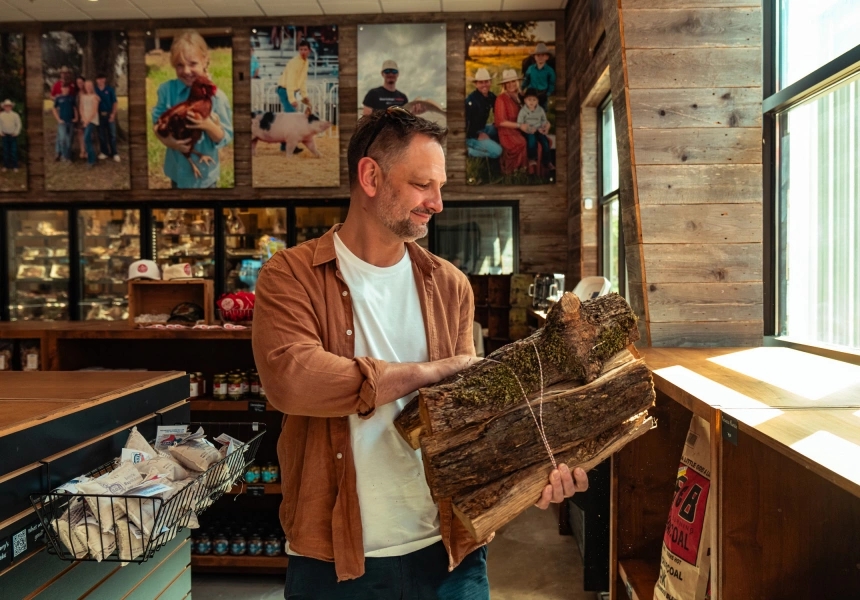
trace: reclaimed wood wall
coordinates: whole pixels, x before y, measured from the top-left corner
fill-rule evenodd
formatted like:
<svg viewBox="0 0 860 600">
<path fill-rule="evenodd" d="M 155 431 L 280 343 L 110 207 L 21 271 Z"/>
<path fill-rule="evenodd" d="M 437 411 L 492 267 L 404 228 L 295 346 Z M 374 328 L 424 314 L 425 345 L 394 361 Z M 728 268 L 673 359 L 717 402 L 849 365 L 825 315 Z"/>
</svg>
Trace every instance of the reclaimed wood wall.
<svg viewBox="0 0 860 600">
<path fill-rule="evenodd" d="M 556 47 L 557 89 L 566 90 L 564 11 L 530 11 L 526 12 L 426 13 L 371 15 L 340 15 L 323 17 L 237 18 L 67 23 L 3 23 L 2 30 L 24 32 L 26 38 L 27 116 L 30 151 L 29 191 L 22 193 L 0 193 L 0 203 L 24 204 L 110 202 L 120 205 L 124 202 L 229 201 L 263 200 L 348 199 L 346 149 L 356 123 L 357 89 L 357 25 L 367 23 L 445 23 L 447 28 L 447 89 L 449 137 L 447 159 L 448 181 L 443 194 L 444 201 L 519 201 L 519 272 L 566 272 L 568 267 L 567 206 L 567 177 L 564 169 L 559 169 L 557 184 L 544 186 L 467 186 L 465 179 L 465 25 L 471 22 L 541 20 L 556 20 Z M 340 112 L 341 185 L 336 188 L 303 188 L 257 189 L 252 187 L 250 153 L 250 27 L 285 23 L 315 25 L 337 23 L 340 35 L 340 105 L 348 108 Z M 159 28 L 233 27 L 235 159 L 236 188 L 208 190 L 149 190 L 147 177 L 145 87 L 145 35 Z M 43 128 L 41 106 L 43 90 L 40 39 L 42 31 L 65 30 L 94 30 L 109 28 L 128 31 L 129 40 L 129 106 L 131 190 L 103 192 L 50 192 L 45 190 Z M 557 121 L 557 165 L 567 165 L 565 96 L 560 91 L 556 101 Z"/>
<path fill-rule="evenodd" d="M 640 317 L 643 339 L 655 346 L 760 345 L 763 333 L 762 237 L 761 6 L 753 0 L 603 0 L 621 174 L 622 218 L 631 302 Z"/>
</svg>

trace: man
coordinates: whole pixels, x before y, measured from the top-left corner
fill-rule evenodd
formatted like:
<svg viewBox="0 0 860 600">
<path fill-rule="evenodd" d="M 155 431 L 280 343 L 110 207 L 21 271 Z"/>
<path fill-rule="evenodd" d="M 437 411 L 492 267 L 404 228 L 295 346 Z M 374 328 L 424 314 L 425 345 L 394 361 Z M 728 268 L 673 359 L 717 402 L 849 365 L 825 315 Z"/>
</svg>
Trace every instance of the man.
<svg viewBox="0 0 860 600">
<path fill-rule="evenodd" d="M 117 133 L 116 120 L 118 104 L 117 98 L 114 88 L 106 84 L 106 75 L 98 74 L 96 80 L 96 87 L 95 91 L 99 99 L 98 109 L 99 113 L 98 134 L 100 149 L 99 159 L 103 160 L 110 157 L 116 162 L 120 162 L 120 157 L 117 151 Z"/>
<path fill-rule="evenodd" d="M 498 134 L 489 117 L 495 105 L 496 95 L 490 92 L 491 76 L 486 68 L 479 68 L 472 80 L 476 89 L 466 97 L 466 121 L 467 151 L 469 156 L 482 158 L 486 157 L 495 159 L 500 157 L 502 153 L 502 148 L 498 141 Z"/>
<path fill-rule="evenodd" d="M 521 86 L 521 90 L 532 89 L 536 90 L 538 94 L 539 105 L 546 111 L 548 98 L 554 94 L 556 81 L 556 74 L 553 68 L 548 64 L 549 56 L 549 50 L 545 43 L 541 42 L 536 45 L 534 56 L 534 63 L 525 69 L 523 80 Z"/>
<path fill-rule="evenodd" d="M 298 54 L 287 63 L 278 82 L 277 92 L 283 111 L 288 113 L 297 112 L 299 103 L 296 99 L 296 91 L 301 94 L 301 103 L 309 107 L 310 103 L 307 90 L 308 58 L 310 51 L 310 43 L 305 39 L 298 44 Z M 283 142 L 280 147 L 280 151 L 285 151 L 287 145 Z"/>
<path fill-rule="evenodd" d="M 6 172 L 9 168 L 18 173 L 18 146 L 17 141 L 22 129 L 22 123 L 19 114 L 13 110 L 14 104 L 11 100 L 7 99 L 2 104 L 2 112 L 0 112 L 0 138 L 2 138 L 3 160 L 3 165 L 2 172 Z"/>
<path fill-rule="evenodd" d="M 323 600 L 387 600 L 396 598 L 478 600 L 490 598 L 486 572 L 486 540 L 476 543 L 453 513 L 450 500 L 433 503 L 424 476 L 420 453 L 412 450 L 394 429 L 393 421 L 417 389 L 436 382 L 476 362 L 472 337 L 474 302 L 468 279 L 449 263 L 429 253 L 414 242 L 426 235 L 429 219 L 443 208 L 440 191 L 447 178 L 442 144 L 447 130 L 396 107 L 361 118 L 347 150 L 351 196 L 348 217 L 320 238 L 277 253 L 262 267 L 257 284 L 253 344 L 255 360 L 270 403 L 287 415 L 278 445 L 283 496 L 280 514 L 290 553 L 285 598 Z M 585 473 L 577 469 L 576 483 L 565 466 L 552 477 L 537 504 L 543 508 L 588 487 Z"/>
<path fill-rule="evenodd" d="M 394 60 L 388 59 L 383 62 L 382 67 L 381 74 L 383 78 L 383 85 L 368 91 L 365 96 L 362 103 L 363 107 L 362 112 L 363 116 L 367 116 L 375 110 L 383 109 L 393 106 L 404 106 L 408 101 L 407 96 L 396 89 L 396 84 L 399 76 L 399 72 L 397 64 Z"/>
<path fill-rule="evenodd" d="M 65 85 L 68 89 L 66 93 L 76 99 L 78 91 L 71 70 L 66 66 L 61 66 L 59 70 L 59 79 L 53 83 L 51 90 L 51 99 L 54 100 L 63 93 L 62 89 Z M 55 160 L 59 161 L 62 156 L 61 145 L 61 138 L 58 134 L 55 144 Z"/>
</svg>

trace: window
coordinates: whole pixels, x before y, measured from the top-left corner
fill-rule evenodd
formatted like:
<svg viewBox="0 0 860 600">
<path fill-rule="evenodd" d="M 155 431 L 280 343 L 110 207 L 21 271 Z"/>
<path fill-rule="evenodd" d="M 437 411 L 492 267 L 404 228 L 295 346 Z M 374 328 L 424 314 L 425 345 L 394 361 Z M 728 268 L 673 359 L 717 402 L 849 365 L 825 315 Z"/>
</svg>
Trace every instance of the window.
<svg viewBox="0 0 860 600">
<path fill-rule="evenodd" d="M 465 206 L 461 203 L 446 203 L 444 211 L 433 217 L 429 236 L 432 240 L 430 247 L 434 253 L 452 263 L 465 273 L 478 275 L 491 274 L 509 274 L 517 272 L 515 258 L 519 256 L 516 247 L 516 211 L 514 205 L 472 206 Z"/>
<path fill-rule="evenodd" d="M 775 92 L 764 100 L 766 135 L 772 141 L 774 219 L 776 262 L 773 269 L 776 313 L 774 334 L 798 343 L 860 350 L 860 74 L 860 46 L 854 46 L 860 18 L 860 4 L 855 0 L 780 0 L 775 26 L 775 67 L 769 91 Z"/>
<path fill-rule="evenodd" d="M 618 292 L 624 289 L 624 260 L 623 243 L 620 226 L 619 173 L 614 117 L 611 95 L 599 106 L 600 127 L 598 139 L 600 163 L 599 191 L 600 195 L 600 237 L 601 269 L 603 276 L 610 280 L 612 284 L 611 291 Z"/>
</svg>

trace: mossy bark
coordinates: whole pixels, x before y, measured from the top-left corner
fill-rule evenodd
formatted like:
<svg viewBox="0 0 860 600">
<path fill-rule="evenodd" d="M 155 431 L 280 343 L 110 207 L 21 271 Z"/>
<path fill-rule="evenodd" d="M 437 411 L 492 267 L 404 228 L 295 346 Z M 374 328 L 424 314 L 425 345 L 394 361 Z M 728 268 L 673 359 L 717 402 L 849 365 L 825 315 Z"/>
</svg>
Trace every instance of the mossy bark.
<svg viewBox="0 0 860 600">
<path fill-rule="evenodd" d="M 480 424 L 454 432 L 420 437 L 420 442 L 428 484 L 435 498 L 453 497 L 469 488 L 484 485 L 537 463 L 551 465 L 550 460 L 529 407 L 524 401 Z M 568 382 L 546 390 L 543 396 L 542 409 L 544 432 L 554 455 L 565 452 L 571 448 L 599 435 L 652 405 L 654 398 L 653 380 L 643 359 L 626 363 L 583 386 L 575 386 Z M 539 398 L 530 402 L 534 415 L 539 416 Z"/>
<path fill-rule="evenodd" d="M 507 345 L 455 376 L 419 392 L 421 421 L 424 431 L 434 435 L 482 422 L 531 397 L 541 389 L 562 381 L 584 384 L 592 381 L 599 375 L 606 360 L 639 339 L 635 315 L 622 296 L 611 294 L 581 303 L 573 293 L 567 293 L 550 309 L 545 326 L 530 336 Z"/>
</svg>

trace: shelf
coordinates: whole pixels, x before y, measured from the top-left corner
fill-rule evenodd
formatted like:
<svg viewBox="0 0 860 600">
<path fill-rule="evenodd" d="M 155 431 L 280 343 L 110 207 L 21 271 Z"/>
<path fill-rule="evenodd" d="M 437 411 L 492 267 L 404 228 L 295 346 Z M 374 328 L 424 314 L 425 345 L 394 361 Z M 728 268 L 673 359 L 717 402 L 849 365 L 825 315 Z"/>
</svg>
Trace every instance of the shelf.
<svg viewBox="0 0 860 600">
<path fill-rule="evenodd" d="M 61 233 L 63 234 L 45 235 L 16 235 L 14 239 L 17 240 L 32 240 L 36 239 L 41 240 L 50 239 L 67 238 L 69 234 L 67 233 Z"/>
<path fill-rule="evenodd" d="M 225 493 L 227 495 L 241 495 L 239 494 L 249 495 L 246 489 L 250 486 L 254 486 L 256 487 L 263 486 L 265 495 L 279 495 L 282 493 L 281 482 L 273 483 L 261 483 L 249 484 L 240 482 L 238 485 L 236 485 Z"/>
<path fill-rule="evenodd" d="M 619 561 L 619 574 L 626 588 L 628 597 L 632 600 L 649 600 L 653 599 L 655 585 L 657 581 L 659 573 L 659 559 L 653 560 L 630 559 Z"/>
<path fill-rule="evenodd" d="M 67 278 L 17 278 L 12 281 L 19 283 L 60 283 L 67 282 L 70 280 Z"/>
<path fill-rule="evenodd" d="M 247 412 L 249 409 L 249 400 L 231 401 L 233 400 L 215 400 L 206 398 L 206 399 L 191 400 L 190 402 L 192 411 L 214 411 L 237 412 L 243 411 Z M 270 404 L 267 403 L 266 412 L 280 412 Z"/>
<path fill-rule="evenodd" d="M 196 237 L 213 238 L 216 236 L 213 234 L 187 233 L 173 233 L 155 232 L 160 236 L 183 236 Z"/>
<path fill-rule="evenodd" d="M 132 238 L 136 238 L 140 236 L 139 232 L 138 234 L 86 234 L 83 236 L 85 239 L 90 238 L 102 238 L 115 239 Z"/>
<path fill-rule="evenodd" d="M 230 572 L 247 572 L 279 574 L 283 575 L 286 571 L 288 563 L 288 556 L 284 555 L 276 557 L 258 556 L 230 556 L 198 555 L 192 554 L 191 559 L 192 570 L 198 572 L 207 571 Z"/>
</svg>

